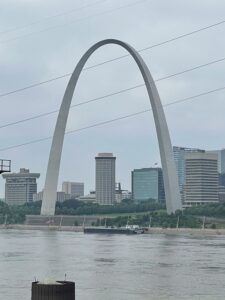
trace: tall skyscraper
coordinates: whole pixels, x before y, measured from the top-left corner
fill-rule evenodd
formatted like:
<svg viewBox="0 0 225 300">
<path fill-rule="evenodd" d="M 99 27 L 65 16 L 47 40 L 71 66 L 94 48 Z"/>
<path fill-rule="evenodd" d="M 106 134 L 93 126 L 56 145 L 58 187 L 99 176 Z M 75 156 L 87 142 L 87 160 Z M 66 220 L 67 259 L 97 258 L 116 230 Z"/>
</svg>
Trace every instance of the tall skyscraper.
<svg viewBox="0 0 225 300">
<path fill-rule="evenodd" d="M 134 169 L 132 172 L 132 197 L 134 201 L 141 201 L 151 199 L 153 199 L 159 202 L 161 202 L 165 201 L 165 196 L 162 169 L 160 168 L 145 168 L 141 169 Z"/>
<path fill-rule="evenodd" d="M 204 152 L 203 153 L 195 152 L 185 153 L 186 168 L 185 177 L 186 177 L 184 189 L 184 205 L 187 206 L 198 205 L 213 202 L 218 202 L 218 175 L 217 166 L 218 156 L 217 154 Z"/>
<path fill-rule="evenodd" d="M 78 182 L 70 182 L 66 181 L 68 182 L 63 182 L 62 185 L 62 190 L 64 193 L 72 195 L 76 197 L 84 196 L 84 183 Z"/>
<path fill-rule="evenodd" d="M 115 167 L 116 157 L 114 157 L 112 153 L 100 153 L 95 157 L 96 163 L 96 201 L 101 205 L 112 205 L 115 201 Z"/>
<path fill-rule="evenodd" d="M 21 168 L 19 173 L 10 173 L 6 174 L 6 173 L 2 175 L 5 180 L 6 178 L 5 189 L 5 200 L 8 205 L 22 205 L 33 201 L 33 194 L 37 193 L 37 186 L 36 179 L 40 177 L 40 173 L 30 173 L 28 169 L 22 168 Z"/>
</svg>

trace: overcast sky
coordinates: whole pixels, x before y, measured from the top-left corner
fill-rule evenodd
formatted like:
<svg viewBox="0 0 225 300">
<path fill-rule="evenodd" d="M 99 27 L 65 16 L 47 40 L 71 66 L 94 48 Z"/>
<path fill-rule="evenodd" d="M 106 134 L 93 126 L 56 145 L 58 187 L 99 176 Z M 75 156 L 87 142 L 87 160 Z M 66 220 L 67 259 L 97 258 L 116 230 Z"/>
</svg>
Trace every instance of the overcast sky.
<svg viewBox="0 0 225 300">
<path fill-rule="evenodd" d="M 172 38 L 224 20 L 225 0 L 107 0 L 103 1 L 91 0 L 0 0 L 0 95 L 36 83 L 72 72 L 83 53 L 97 41 L 107 38 L 114 38 L 124 40 L 138 50 L 167 40 Z M 95 155 L 99 152 L 113 152 L 116 157 L 116 181 L 122 183 L 122 188 L 130 189 L 130 172 L 135 168 L 150 167 L 157 163 L 161 165 L 154 122 L 151 111 L 138 116 L 71 134 L 65 137 L 59 180 L 59 191 L 63 180 L 84 182 L 86 193 L 95 188 Z M 166 107 L 165 112 L 173 145 L 211 149 L 225 148 L 225 89 L 188 101 Z M 156 79 L 220 59 L 225 58 L 225 23 L 206 30 L 166 44 L 141 52 L 155 80 Z M 16 172 L 22 167 L 29 168 L 31 172 L 40 172 L 41 176 L 38 182 L 38 191 L 43 189 L 51 140 L 2 151 L 3 148 L 51 136 L 54 130 L 57 114 L 51 115 L 8 127 L 0 128 L 0 158 L 12 159 L 12 171 Z M 83 71 L 71 105 L 144 83 L 140 74 L 132 59 L 129 57 Z M 39 114 L 59 109 L 69 76 L 56 81 L 0 98 L 0 126 Z M 151 108 L 144 86 L 109 98 L 71 109 L 66 130 L 72 130 Z M 225 86 L 225 60 L 187 73 L 156 82 L 163 105 L 164 104 Z M 114 45 L 108 45 L 98 50 L 90 59 L 86 66 L 90 66 L 126 54 L 124 50 Z M 4 197 L 4 180 L 0 177 L 0 197 Z"/>
</svg>

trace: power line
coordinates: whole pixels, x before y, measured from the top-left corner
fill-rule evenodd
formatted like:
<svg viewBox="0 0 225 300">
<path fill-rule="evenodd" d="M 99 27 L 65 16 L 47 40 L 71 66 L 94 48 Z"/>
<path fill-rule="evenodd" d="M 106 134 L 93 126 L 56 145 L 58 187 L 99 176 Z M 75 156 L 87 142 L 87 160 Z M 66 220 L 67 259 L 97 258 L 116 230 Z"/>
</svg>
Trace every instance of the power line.
<svg viewBox="0 0 225 300">
<path fill-rule="evenodd" d="M 41 82 L 35 83 L 31 85 L 18 89 L 14 90 L 4 93 L 0 94 L 0 98 L 6 97 L 6 96 L 20 92 L 40 86 L 60 79 L 65 78 L 72 75 L 72 73 L 67 73 L 60 76 L 49 79 Z M 216 60 L 210 61 L 204 64 L 198 65 L 196 66 L 182 71 L 168 75 L 165 76 L 161 78 L 155 80 L 156 82 L 161 80 L 168 79 L 168 78 L 176 76 L 193 71 L 198 69 L 212 65 L 220 62 L 225 61 L 225 57 Z M 99 66 L 99 64 L 97 64 L 83 69 L 83 70 L 87 70 Z"/>
<path fill-rule="evenodd" d="M 142 0 L 133 3 L 118 7 L 114 9 L 108 10 L 101 13 L 95 14 L 89 16 L 74 20 L 74 21 L 59 25 L 50 27 L 42 30 L 41 31 L 33 32 L 14 38 L 0 41 L 0 43 L 5 43 L 16 40 L 35 34 L 37 34 L 57 28 L 66 26 L 74 23 L 80 21 L 107 14 L 124 8 L 133 6 L 141 3 L 146 1 L 148 0 Z M 184 34 L 180 35 L 180 36 L 169 39 L 163 42 L 161 42 L 153 46 L 154 47 L 162 45 L 176 40 L 182 38 L 189 36 L 214 27 L 221 25 L 225 23 L 225 20 L 223 20 L 212 24 Z M 152 46 L 144 48 L 143 49 L 142 51 L 152 48 Z M 128 56 L 126 55 L 119 57 L 122 58 Z"/>
<path fill-rule="evenodd" d="M 93 98 L 89 100 L 81 102 L 71 106 L 70 108 L 74 108 L 75 107 L 80 106 L 103 99 L 122 93 L 141 87 L 145 86 L 144 84 L 140 84 L 132 87 L 108 94 L 95 98 Z M 27 118 L 13 122 L 5 124 L 6 125 L 0 125 L 0 129 L 21 123 L 23 123 L 31 120 L 36 119 L 50 115 L 58 112 L 59 111 L 58 109 L 56 110 L 50 111 L 45 113 L 39 114 L 35 116 Z"/>
<path fill-rule="evenodd" d="M 186 37 L 200 32 L 223 24 L 225 23 L 225 19 L 224 21 L 218 22 L 198 29 L 185 34 L 180 35 L 170 39 L 163 41 L 159 43 L 155 44 L 149 46 L 138 50 L 137 52 L 143 52 L 152 49 L 152 48 L 161 46 L 165 44 L 170 43 L 175 41 Z M 24 91 L 33 88 L 61 79 L 69 76 L 73 73 L 69 73 L 63 74 L 63 75 L 51 78 L 44 81 L 39 82 L 17 89 L 7 92 L 0 94 L 0 97 L 5 97 L 9 95 Z M 130 56 L 127 54 L 125 55 L 119 56 L 115 58 L 107 60 L 97 64 L 91 65 L 93 66 L 86 67 L 82 70 L 86 70 L 101 66 L 105 64 L 113 62 Z M 223 58 L 220 60 L 224 60 Z"/>
<path fill-rule="evenodd" d="M 68 131 L 64 134 L 70 134 L 78 132 L 92 128 L 104 125 L 132 117 L 143 114 L 152 110 L 153 109 L 147 109 L 138 112 L 119 117 L 109 120 L 97 123 L 87 126 L 73 130 Z M 210 94 L 218 91 L 225 90 L 225 86 L 216 89 L 205 92 L 195 95 L 177 100 L 173 101 L 162 106 L 167 107 L 173 105 L 189 101 L 190 100 L 201 97 L 201 96 Z M 0 148 L 0 151 L 5 151 L 11 149 L 13 149 L 32 144 L 37 143 L 48 140 L 52 138 L 52 135 L 48 137 L 42 138 L 19 144 L 3 148 Z"/>
<path fill-rule="evenodd" d="M 44 84 L 49 83 L 53 81 L 57 81 L 56 80 L 64 78 L 69 76 L 73 73 L 69 73 L 56 77 L 43 81 L 29 85 L 22 88 L 21 88 L 14 90 L 4 93 L 0 94 L 0 97 L 6 97 L 6 96 L 20 92 L 40 86 Z"/>
<path fill-rule="evenodd" d="M 117 91 L 98 97 L 90 99 L 86 101 L 83 101 L 74 105 L 71 105 L 71 108 L 84 105 L 93 102 L 97 101 L 116 95 L 127 92 L 134 89 L 140 88 L 145 86 L 145 84 L 139 84 L 128 88 Z M 199 65 L 179 72 L 167 75 L 163 77 L 156 79 L 155 82 L 161 81 L 167 79 L 193 71 L 219 62 L 225 61 L 225 58 L 220 58 L 222 59 L 215 60 L 202 65 Z M 8 123 L 3 125 L 0 125 L 0 129 L 29 121 L 43 117 L 59 112 L 59 109 L 47 112 L 30 117 L 13 122 Z"/>
<path fill-rule="evenodd" d="M 222 21 L 215 23 L 212 24 L 198 29 L 181 35 L 175 37 L 158 43 L 154 44 L 138 50 L 137 52 L 143 52 L 151 49 L 157 47 L 167 44 L 192 35 L 198 33 L 212 28 L 217 26 L 222 25 L 225 23 L 225 20 L 222 20 Z M 129 57 L 129 54 L 125 54 L 117 57 L 89 67 L 85 69 L 89 69 L 106 64 L 112 62 L 128 57 Z"/>
<path fill-rule="evenodd" d="M 64 13 L 59 13 L 54 15 L 48 16 L 33 22 L 29 23 L 26 24 L 21 26 L 5 30 L 0 32 L 0 36 L 1 35 L 8 33 L 14 32 L 19 30 L 27 28 L 40 23 L 44 21 L 48 21 L 50 19 L 61 17 L 66 15 L 74 13 L 74 12 L 82 10 L 90 7 L 108 1 L 106 0 L 102 0 L 89 4 L 76 8 L 72 9 L 68 11 L 62 12 Z"/>
<path fill-rule="evenodd" d="M 84 17 L 77 19 L 73 21 L 62 24 L 49 27 L 39 31 L 33 32 L 28 33 L 14 38 L 12 38 L 5 40 L 0 40 L 0 44 L 6 43 L 24 38 L 31 36 L 35 34 L 39 34 L 48 31 L 53 30 L 57 28 L 64 27 L 75 23 L 81 21 L 88 19 L 89 19 L 111 13 L 118 10 L 134 6 L 142 3 L 148 0 L 140 0 L 136 2 L 135 2 L 125 5 L 112 9 L 108 10 L 104 10 L 106 11 L 100 13 L 94 14 Z"/>
</svg>

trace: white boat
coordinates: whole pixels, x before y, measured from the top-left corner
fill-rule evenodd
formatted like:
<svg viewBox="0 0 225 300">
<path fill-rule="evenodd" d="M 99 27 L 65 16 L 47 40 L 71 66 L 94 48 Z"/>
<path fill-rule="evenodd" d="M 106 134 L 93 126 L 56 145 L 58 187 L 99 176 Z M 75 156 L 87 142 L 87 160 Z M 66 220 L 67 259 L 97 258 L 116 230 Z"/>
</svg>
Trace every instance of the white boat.
<svg viewBox="0 0 225 300">
<path fill-rule="evenodd" d="M 142 228 L 138 225 L 128 225 L 127 223 L 126 228 L 126 229 L 131 230 L 135 233 L 138 234 L 143 234 L 144 233 L 144 229 Z"/>
</svg>

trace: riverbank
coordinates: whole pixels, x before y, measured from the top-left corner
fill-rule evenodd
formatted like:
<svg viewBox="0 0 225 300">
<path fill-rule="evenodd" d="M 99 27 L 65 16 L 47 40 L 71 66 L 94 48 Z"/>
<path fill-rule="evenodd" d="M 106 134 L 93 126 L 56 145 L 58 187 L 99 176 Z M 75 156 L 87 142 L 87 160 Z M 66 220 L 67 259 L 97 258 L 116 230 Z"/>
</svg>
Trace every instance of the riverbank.
<svg viewBox="0 0 225 300">
<path fill-rule="evenodd" d="M 144 232 L 147 234 L 156 234 L 177 235 L 196 235 L 200 236 L 219 235 L 225 235 L 225 229 L 208 229 L 186 228 L 165 228 L 151 227 L 153 228 L 149 228 Z M 43 225 L 35 225 L 15 224 L 10 224 L 6 225 L 0 225 L 0 229 L 4 229 L 29 230 L 34 230 L 55 231 L 60 231 L 79 232 L 83 232 L 83 227 L 81 226 L 65 226 Z"/>
<path fill-rule="evenodd" d="M 54 231 L 62 231 L 79 232 L 83 232 L 83 227 L 81 226 L 64 226 L 46 225 L 35 225 L 17 224 L 10 224 L 6 225 L 0 225 L 0 229 L 7 229 L 28 230 L 35 230 Z"/>
<path fill-rule="evenodd" d="M 201 236 L 220 235 L 225 235 L 225 229 L 210 229 L 204 228 L 206 229 L 194 228 L 161 228 L 155 227 L 153 228 L 149 228 L 147 232 L 145 233 L 152 234 L 158 234 L 177 235 L 196 235 Z"/>
</svg>

